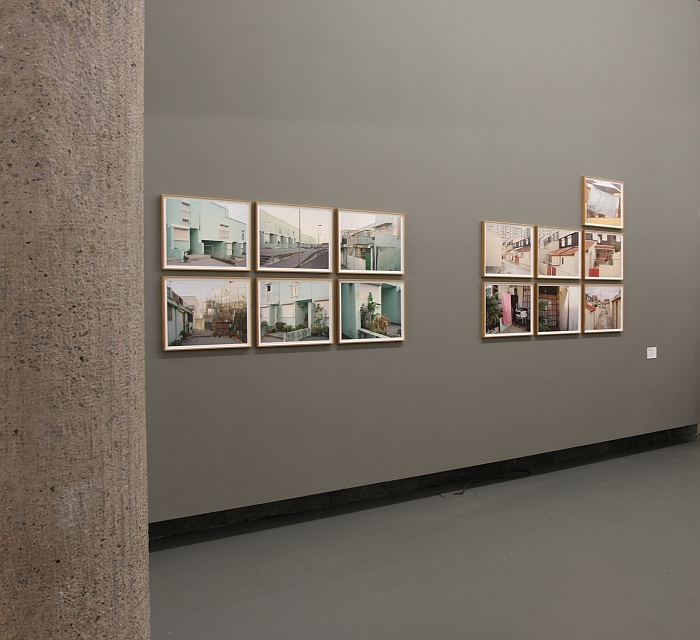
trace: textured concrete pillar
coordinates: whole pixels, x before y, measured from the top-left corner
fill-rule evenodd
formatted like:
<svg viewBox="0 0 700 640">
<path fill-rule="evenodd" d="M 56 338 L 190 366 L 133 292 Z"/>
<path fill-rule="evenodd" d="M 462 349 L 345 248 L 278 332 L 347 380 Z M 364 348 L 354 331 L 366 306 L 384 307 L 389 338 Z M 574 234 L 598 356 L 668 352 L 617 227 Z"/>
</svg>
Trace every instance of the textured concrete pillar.
<svg viewBox="0 0 700 640">
<path fill-rule="evenodd" d="M 139 640 L 150 636 L 148 591 L 143 329 L 142 147 L 143 117 L 143 0 L 5 0 L 0 5 L 0 416 L 0 638 L 21 640 L 74 638 Z"/>
</svg>

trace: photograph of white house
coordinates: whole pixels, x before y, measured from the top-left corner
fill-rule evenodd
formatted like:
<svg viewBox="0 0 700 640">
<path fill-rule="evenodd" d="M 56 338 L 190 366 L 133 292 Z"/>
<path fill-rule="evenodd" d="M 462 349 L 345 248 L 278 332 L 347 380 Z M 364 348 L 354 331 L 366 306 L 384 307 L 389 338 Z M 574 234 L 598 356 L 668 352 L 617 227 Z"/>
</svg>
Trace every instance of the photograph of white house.
<svg viewBox="0 0 700 640">
<path fill-rule="evenodd" d="M 209 270 L 249 270 L 248 254 L 251 205 L 249 201 L 221 200 L 169 195 L 162 195 L 161 200 L 162 215 L 163 269 Z"/>
<path fill-rule="evenodd" d="M 584 308 L 585 320 L 584 329 L 585 333 L 598 332 L 618 332 L 623 330 L 623 285 L 596 286 L 585 284 L 584 289 Z"/>
<path fill-rule="evenodd" d="M 596 279 L 619 280 L 623 279 L 623 234 L 617 233 L 601 232 L 585 230 L 584 279 Z"/>
<path fill-rule="evenodd" d="M 542 227 L 537 226 L 537 276 L 544 278 L 577 279 L 581 277 L 581 270 L 582 252 L 580 248 L 581 231 L 574 229 Z"/>
<path fill-rule="evenodd" d="M 533 315 L 532 311 L 533 295 L 531 284 L 506 283 L 483 283 L 482 300 L 482 337 L 487 338 L 533 335 Z"/>
<path fill-rule="evenodd" d="M 401 341 L 405 339 L 404 320 L 404 281 L 350 281 L 340 280 L 339 284 L 340 296 L 340 343 Z"/>
<path fill-rule="evenodd" d="M 183 276 L 177 278 L 163 277 L 163 345 L 165 351 L 182 350 L 233 348 L 251 346 L 250 337 L 250 298 L 251 278 L 239 278 Z"/>
<path fill-rule="evenodd" d="M 530 278 L 534 276 L 533 242 L 535 227 L 531 225 L 486 221 L 482 221 L 482 251 L 483 259 L 482 276 L 504 276 Z"/>
<path fill-rule="evenodd" d="M 257 278 L 258 306 L 258 347 L 328 344 L 333 343 L 333 314 L 332 279 L 315 280 L 271 279 Z"/>
<path fill-rule="evenodd" d="M 402 274 L 404 270 L 404 236 L 405 216 L 401 214 L 347 210 L 338 210 L 338 243 L 339 271 L 345 273 L 356 273 L 371 272 L 379 274 Z"/>
<path fill-rule="evenodd" d="M 257 269 L 263 271 L 298 272 L 330 272 L 332 263 L 331 246 L 333 223 L 333 209 L 329 208 L 265 203 L 255 203 L 258 241 L 257 250 Z"/>
<path fill-rule="evenodd" d="M 583 175 L 582 182 L 582 213 L 584 226 L 595 226 L 623 228 L 624 205 L 623 182 L 598 178 Z"/>
<path fill-rule="evenodd" d="M 581 308 L 582 292 L 581 285 L 567 284 L 551 285 L 538 285 L 538 318 L 536 327 L 538 335 L 550 335 L 573 334 L 581 333 Z"/>
</svg>

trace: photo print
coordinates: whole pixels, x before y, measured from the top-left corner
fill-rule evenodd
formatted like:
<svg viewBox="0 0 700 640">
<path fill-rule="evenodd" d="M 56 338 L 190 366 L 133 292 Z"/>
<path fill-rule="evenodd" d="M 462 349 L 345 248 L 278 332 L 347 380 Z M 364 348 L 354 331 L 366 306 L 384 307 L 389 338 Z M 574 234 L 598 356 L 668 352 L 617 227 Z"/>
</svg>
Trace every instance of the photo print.
<svg viewBox="0 0 700 640">
<path fill-rule="evenodd" d="M 163 345 L 165 351 L 250 347 L 250 278 L 239 278 L 184 276 L 174 278 L 166 276 L 162 278 L 163 298 Z"/>
<path fill-rule="evenodd" d="M 483 283 L 482 302 L 482 337 L 486 338 L 503 337 L 512 337 L 533 335 L 533 315 L 532 310 L 533 298 L 532 293 L 533 285 L 517 283 Z"/>
<path fill-rule="evenodd" d="M 404 281 L 352 281 L 340 280 L 339 284 L 340 296 L 340 320 L 339 343 L 373 343 L 393 341 L 401 341 L 405 340 L 404 317 Z"/>
<path fill-rule="evenodd" d="M 161 195 L 162 221 L 162 269 L 168 269 L 241 271 L 250 269 L 249 258 L 249 239 L 251 216 L 251 202 L 222 199 L 209 199 L 185 196 Z"/>
<path fill-rule="evenodd" d="M 619 233 L 601 232 L 589 230 L 584 230 L 585 242 L 584 275 L 586 279 L 623 280 L 623 234 Z"/>
<path fill-rule="evenodd" d="M 501 276 L 529 278 L 534 276 L 533 242 L 535 227 L 531 225 L 486 221 L 482 222 L 482 275 L 486 277 L 492 276 L 497 277 Z"/>
<path fill-rule="evenodd" d="M 624 205 L 623 182 L 598 178 L 583 176 L 582 181 L 582 213 L 584 226 L 596 226 L 622 228 L 623 224 Z"/>
<path fill-rule="evenodd" d="M 585 284 L 584 289 L 584 308 L 585 320 L 584 329 L 585 333 L 604 332 L 619 332 L 623 330 L 623 285 L 591 285 Z"/>
<path fill-rule="evenodd" d="M 538 335 L 547 335 L 576 334 L 581 333 L 581 311 L 582 289 L 580 284 L 537 285 L 538 293 L 537 307 L 538 311 L 538 318 L 536 327 Z"/>
<path fill-rule="evenodd" d="M 333 225 L 333 212 L 332 208 L 264 203 L 255 203 L 258 241 L 257 250 L 257 270 L 262 271 L 301 272 L 331 272 L 331 244 Z"/>
<path fill-rule="evenodd" d="M 404 274 L 404 238 L 405 218 L 403 214 L 348 210 L 338 210 L 338 239 L 339 273 L 359 273 L 372 272 L 378 274 Z"/>
<path fill-rule="evenodd" d="M 573 229 L 545 227 L 537 226 L 537 277 L 543 278 L 576 279 L 581 278 L 581 265 L 582 253 L 580 249 L 581 239 L 581 231 Z"/>
<path fill-rule="evenodd" d="M 332 279 L 313 280 L 273 279 L 257 278 L 258 307 L 258 347 L 328 344 L 333 343 L 333 316 Z"/>
</svg>

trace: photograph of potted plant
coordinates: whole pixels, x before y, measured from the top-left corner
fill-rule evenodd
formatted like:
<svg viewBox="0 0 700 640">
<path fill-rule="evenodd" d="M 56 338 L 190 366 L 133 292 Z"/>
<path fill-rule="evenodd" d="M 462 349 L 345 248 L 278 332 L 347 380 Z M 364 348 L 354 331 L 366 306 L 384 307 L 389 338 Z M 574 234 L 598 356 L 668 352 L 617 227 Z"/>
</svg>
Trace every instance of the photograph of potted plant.
<svg viewBox="0 0 700 640">
<path fill-rule="evenodd" d="M 534 319 L 532 311 L 533 299 L 533 284 L 511 283 L 482 283 L 482 338 L 529 336 L 534 334 Z"/>
<path fill-rule="evenodd" d="M 537 335 L 551 335 L 574 334 L 581 333 L 581 285 L 577 284 L 540 285 L 536 286 L 538 291 L 538 314 Z"/>
<path fill-rule="evenodd" d="M 365 342 L 371 344 L 390 341 L 394 342 L 405 340 L 404 314 L 404 281 L 357 281 L 339 280 L 340 315 L 339 344 Z"/>
</svg>

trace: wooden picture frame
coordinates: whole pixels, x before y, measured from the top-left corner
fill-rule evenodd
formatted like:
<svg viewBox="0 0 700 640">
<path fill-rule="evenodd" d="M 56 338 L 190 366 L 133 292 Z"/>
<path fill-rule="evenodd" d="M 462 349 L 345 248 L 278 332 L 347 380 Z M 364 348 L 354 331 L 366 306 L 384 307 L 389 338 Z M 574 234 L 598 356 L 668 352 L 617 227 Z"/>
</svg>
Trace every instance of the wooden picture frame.
<svg viewBox="0 0 700 640">
<path fill-rule="evenodd" d="M 582 256 L 581 241 L 583 236 L 581 229 L 575 229 L 545 226 L 537 226 L 535 235 L 537 239 L 536 256 L 536 277 L 544 279 L 580 279 L 582 275 Z"/>
<path fill-rule="evenodd" d="M 400 342 L 405 340 L 405 280 L 338 280 L 338 344 L 348 344 L 352 343 L 373 344 L 387 342 Z"/>
<path fill-rule="evenodd" d="M 257 347 L 333 345 L 335 320 L 334 315 L 333 280 L 329 279 L 257 277 L 256 282 L 256 291 Z"/>
<path fill-rule="evenodd" d="M 373 211 L 338 209 L 336 213 L 336 248 L 338 259 L 338 274 L 362 274 L 369 278 L 375 275 L 400 275 L 405 273 L 405 214 Z"/>
<path fill-rule="evenodd" d="M 506 338 L 530 336 L 534 335 L 534 288 L 535 284 L 531 282 L 507 282 L 493 281 L 482 283 L 482 327 L 481 332 L 482 338 Z"/>
<path fill-rule="evenodd" d="M 162 276 L 162 319 L 163 351 L 172 351 L 245 348 L 252 346 L 251 325 L 251 278 L 212 276 L 169 276 Z"/>
<path fill-rule="evenodd" d="M 535 324 L 537 336 L 550 336 L 582 333 L 582 285 L 578 283 L 551 283 L 537 283 L 537 320 Z"/>
<path fill-rule="evenodd" d="M 584 227 L 590 226 L 620 229 L 624 228 L 624 182 L 617 180 L 613 180 L 588 176 L 582 176 L 582 223 Z"/>
<path fill-rule="evenodd" d="M 250 271 L 251 201 L 163 194 L 161 198 L 161 238 L 162 270 L 213 271 Z"/>
<path fill-rule="evenodd" d="M 619 281 L 623 280 L 624 270 L 624 234 L 611 230 L 585 229 L 583 234 L 584 240 L 584 264 L 583 277 L 587 280 L 608 280 Z"/>
<path fill-rule="evenodd" d="M 333 230 L 334 210 L 328 207 L 260 202 L 255 202 L 256 252 L 256 270 L 263 272 L 331 273 L 333 268 Z"/>
<path fill-rule="evenodd" d="M 624 293 L 624 286 L 620 284 L 591 284 L 585 283 L 583 287 L 584 294 L 583 301 L 584 320 L 583 327 L 583 333 L 597 333 L 622 332 L 624 311 L 623 305 Z"/>
<path fill-rule="evenodd" d="M 482 221 L 482 277 L 515 278 L 534 278 L 535 264 L 533 241 L 536 237 L 535 232 L 535 226 L 527 224 L 491 221 Z"/>
</svg>

